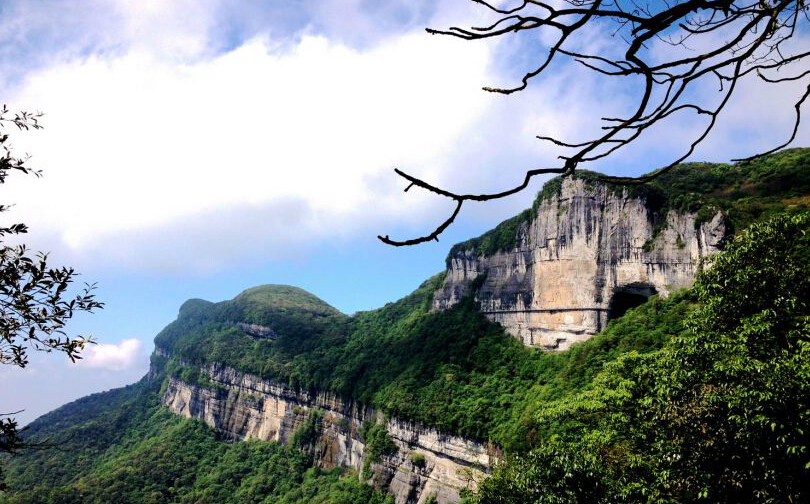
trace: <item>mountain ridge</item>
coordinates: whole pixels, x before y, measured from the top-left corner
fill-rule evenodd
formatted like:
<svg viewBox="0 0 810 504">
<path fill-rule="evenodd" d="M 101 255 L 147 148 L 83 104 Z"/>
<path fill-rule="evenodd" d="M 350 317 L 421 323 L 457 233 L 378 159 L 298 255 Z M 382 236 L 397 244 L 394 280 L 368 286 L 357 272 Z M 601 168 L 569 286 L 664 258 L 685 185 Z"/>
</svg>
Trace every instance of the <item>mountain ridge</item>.
<svg viewBox="0 0 810 504">
<path fill-rule="evenodd" d="M 470 279 L 469 289 L 451 305 L 437 311 L 434 298 L 448 278 L 446 271 L 427 280 L 411 294 L 378 309 L 347 316 L 300 288 L 276 285 L 252 287 L 230 300 L 214 303 L 194 298 L 182 304 L 176 319 L 157 335 L 150 374 L 138 384 L 72 402 L 34 421 L 28 433 L 32 442 L 64 435 L 71 451 L 46 456 L 33 453 L 12 461 L 8 475 L 14 492 L 6 496 L 9 503 L 96 502 L 163 502 L 301 502 L 341 502 L 339 494 L 362 496 L 357 502 L 427 502 L 435 496 L 442 502 L 459 500 L 476 487 L 475 479 L 441 488 L 426 486 L 432 481 L 447 481 L 447 467 L 437 463 L 441 450 L 430 455 L 413 435 L 429 429 L 436 440 L 451 436 L 476 442 L 488 456 L 525 453 L 554 432 L 536 416 L 543 408 L 588 389 L 605 365 L 631 355 L 649 356 L 687 331 L 684 321 L 699 303 L 690 291 L 674 290 L 667 298 L 657 296 L 609 321 L 591 338 L 557 353 L 526 347 L 480 311 L 479 295 L 487 280 Z M 801 193 L 788 192 L 760 201 L 758 196 L 741 196 L 728 205 L 728 217 L 758 214 L 754 220 L 767 218 L 771 212 L 807 208 Z M 251 432 L 273 433 L 284 445 L 255 441 L 229 446 L 217 439 L 233 439 L 230 433 L 258 422 L 279 427 Z M 189 440 L 213 454 L 199 463 L 182 443 Z M 197 419 L 217 429 L 211 430 L 170 412 Z M 392 496 L 370 490 L 365 483 L 389 492 L 394 480 Z M 810 161 L 801 161 L 802 173 L 810 173 Z M 790 153 L 805 160 L 810 149 Z M 353 458 L 349 464 L 337 463 L 338 455 Z M 589 195 L 587 181 L 573 180 Z M 250 468 L 238 462 L 239 455 L 252 462 Z M 159 448 L 164 445 L 178 451 L 175 455 Z M 560 198 L 556 191 L 542 205 Z M 50 476 L 43 482 L 37 478 L 42 471 Z M 84 446 L 72 440 L 90 439 Z M 312 490 L 317 481 L 324 492 Z M 785 200 L 796 199 L 793 209 Z"/>
<path fill-rule="evenodd" d="M 690 286 L 705 259 L 720 251 L 736 231 L 780 212 L 806 210 L 810 193 L 810 149 L 790 149 L 761 159 L 735 164 L 690 163 L 679 165 L 645 185 L 619 185 L 601 180 L 598 173 L 583 171 L 549 180 L 538 194 L 532 207 L 476 238 L 454 245 L 448 254 L 446 279 L 434 299 L 434 309 L 446 309 L 471 292 L 489 320 L 502 324 L 508 332 L 527 345 L 558 351 L 594 336 L 606 326 L 607 321 L 656 293 L 663 295 Z"/>
</svg>

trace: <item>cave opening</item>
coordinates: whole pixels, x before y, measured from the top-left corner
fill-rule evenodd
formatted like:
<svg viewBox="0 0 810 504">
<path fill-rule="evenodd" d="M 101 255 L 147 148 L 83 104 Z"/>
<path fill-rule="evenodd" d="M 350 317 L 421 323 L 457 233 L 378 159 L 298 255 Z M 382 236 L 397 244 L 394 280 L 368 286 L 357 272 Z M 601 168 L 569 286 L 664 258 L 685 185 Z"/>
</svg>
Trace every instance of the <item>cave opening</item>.
<svg viewBox="0 0 810 504">
<path fill-rule="evenodd" d="M 615 289 L 611 300 L 608 312 L 608 320 L 615 319 L 622 316 L 629 310 L 641 305 L 647 301 L 649 297 L 655 294 L 656 290 L 652 285 L 640 283 L 635 283 Z"/>
</svg>

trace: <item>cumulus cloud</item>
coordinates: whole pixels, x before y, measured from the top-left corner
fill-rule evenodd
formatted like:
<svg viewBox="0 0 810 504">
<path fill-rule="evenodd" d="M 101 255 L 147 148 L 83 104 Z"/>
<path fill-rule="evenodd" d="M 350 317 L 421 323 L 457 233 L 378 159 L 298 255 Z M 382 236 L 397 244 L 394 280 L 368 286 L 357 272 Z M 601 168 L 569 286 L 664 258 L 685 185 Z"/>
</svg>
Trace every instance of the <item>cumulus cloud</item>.
<svg viewBox="0 0 810 504">
<path fill-rule="evenodd" d="M 177 270 L 216 268 L 250 255 L 273 259 L 314 241 L 400 230 L 421 234 L 442 219 L 446 201 L 415 191 L 402 195 L 403 184 L 390 171 L 395 166 L 458 191 L 487 191 L 512 187 L 529 167 L 556 166 L 558 150 L 533 139 L 539 133 L 578 142 L 597 134 L 601 115 L 620 116 L 634 101 L 633 89 L 570 64 L 532 82 L 527 91 L 508 97 L 481 92 L 483 85 L 509 85 L 536 62 L 516 54 L 533 54 L 535 39 L 486 45 L 427 35 L 420 28 L 475 21 L 475 14 L 453 10 L 448 2 L 322 2 L 303 10 L 300 20 L 279 6 L 288 26 L 259 29 L 268 12 L 242 6 L 242 16 L 220 0 L 207 0 L 198 10 L 159 0 L 150 0 L 136 9 L 131 2 L 113 2 L 102 11 L 110 22 L 79 39 L 106 49 L 68 51 L 29 72 L 11 89 L 9 102 L 18 107 L 44 110 L 46 130 L 17 136 L 17 147 L 34 154 L 33 163 L 46 171 L 44 179 L 11 178 L 16 217 L 32 226 L 31 244 L 98 265 Z M 715 139 L 699 155 L 713 158 L 736 154 L 733 144 L 767 144 L 789 120 L 790 106 L 781 115 L 772 113 L 781 97 L 752 87 L 728 112 L 740 122 L 719 124 Z M 590 167 L 622 174 L 655 167 L 654 160 L 678 156 L 697 126 L 691 117 L 639 140 L 637 146 Z M 50 26 L 43 10 L 15 1 L 18 17 L 34 19 L 34 26 Z M 750 133 L 740 133 L 741 114 L 762 111 L 753 142 Z M 371 33 L 374 43 L 353 40 L 352 32 Z M 341 8 L 348 10 L 338 27 L 334 13 Z M 239 28 L 227 36 L 222 19 Z M 66 15 L 69 27 L 81 23 Z M 97 0 L 81 0 L 87 9 Z"/>
<path fill-rule="evenodd" d="M 35 155 L 34 162 L 47 171 L 44 180 L 13 180 L 17 212 L 39 231 L 58 231 L 62 241 L 74 250 L 86 247 L 99 236 L 115 232 L 136 233 L 180 219 L 240 205 L 256 206 L 287 198 L 303 198 L 312 210 L 350 216 L 360 209 L 374 207 L 376 215 L 394 210 L 390 197 L 368 183 L 397 164 L 414 167 L 435 180 L 447 162 L 444 151 L 480 116 L 490 98 L 478 91 L 485 80 L 488 58 L 487 47 L 468 48 L 416 33 L 366 51 L 358 51 L 320 37 L 305 37 L 290 51 L 277 49 L 268 39 L 256 39 L 224 55 L 195 64 L 177 65 L 158 60 L 145 52 L 132 52 L 117 58 L 94 57 L 53 66 L 29 76 L 12 101 L 18 106 L 47 110 L 46 130 L 21 136 L 18 145 Z M 329 233 L 316 222 L 308 222 L 301 232 Z"/>
<path fill-rule="evenodd" d="M 86 346 L 81 355 L 80 365 L 92 368 L 102 369 L 112 371 L 120 371 L 129 369 L 136 366 L 140 366 L 143 355 L 142 348 L 142 341 L 132 338 L 123 340 L 117 344 L 104 343 L 94 344 Z"/>
</svg>

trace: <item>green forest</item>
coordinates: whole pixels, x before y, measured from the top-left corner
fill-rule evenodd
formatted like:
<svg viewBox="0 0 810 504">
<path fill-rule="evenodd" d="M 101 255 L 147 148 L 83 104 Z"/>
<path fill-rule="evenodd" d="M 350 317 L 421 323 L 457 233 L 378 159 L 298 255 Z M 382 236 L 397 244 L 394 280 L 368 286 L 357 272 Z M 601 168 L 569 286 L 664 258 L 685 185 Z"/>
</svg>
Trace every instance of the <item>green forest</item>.
<svg viewBox="0 0 810 504">
<path fill-rule="evenodd" d="M 432 297 L 444 275 L 427 279 L 414 293 L 379 309 L 347 316 L 299 288 L 271 285 L 249 289 L 232 300 L 216 303 L 191 299 L 181 307 L 178 317 L 154 338 L 156 346 L 170 356 L 152 355 L 154 374 L 129 387 L 89 396 L 39 418 L 26 432 L 26 439 L 40 447 L 3 460 L 5 490 L 0 503 L 389 503 L 393 497 L 364 483 L 365 475 L 346 469 L 314 468 L 303 429 L 289 445 L 258 441 L 229 442 L 201 423 L 177 417 L 160 405 L 161 390 L 169 376 L 210 387 L 200 367 L 217 362 L 305 391 L 329 391 L 374 407 L 386 414 L 497 446 L 504 455 L 475 491 L 464 493 L 465 503 L 673 503 L 806 502 L 810 497 L 805 487 L 810 478 L 810 202 L 810 149 L 794 149 L 743 165 L 690 164 L 674 170 L 651 185 L 633 188 L 633 196 L 653 201 L 659 217 L 671 209 L 711 216 L 721 210 L 733 234 L 697 277 L 693 287 L 662 298 L 655 296 L 609 324 L 600 334 L 561 353 L 528 348 L 481 315 L 472 295 L 445 311 L 431 311 Z M 519 226 L 530 210 L 477 239 L 457 245 L 452 251 L 475 249 L 482 253 L 512 247 Z M 362 433 L 382 454 L 387 448 L 384 434 L 371 424 Z M 274 338 L 256 338 L 246 333 L 238 323 L 273 327 Z M 538 195 L 538 202 L 559 191 L 559 179 L 551 179 Z"/>
<path fill-rule="evenodd" d="M 228 443 L 202 423 L 175 416 L 159 404 L 158 383 L 143 380 L 135 385 L 82 399 L 41 419 L 38 423 L 48 425 L 43 429 L 34 428 L 34 437 L 58 444 L 58 449 L 45 449 L 29 452 L 20 462 L 10 466 L 6 480 L 14 490 L 2 498 L 4 503 L 222 503 L 347 504 L 352 503 L 393 504 L 391 497 L 376 491 L 351 474 L 338 468 L 328 471 L 313 467 L 311 457 L 298 447 L 258 441 Z"/>
</svg>

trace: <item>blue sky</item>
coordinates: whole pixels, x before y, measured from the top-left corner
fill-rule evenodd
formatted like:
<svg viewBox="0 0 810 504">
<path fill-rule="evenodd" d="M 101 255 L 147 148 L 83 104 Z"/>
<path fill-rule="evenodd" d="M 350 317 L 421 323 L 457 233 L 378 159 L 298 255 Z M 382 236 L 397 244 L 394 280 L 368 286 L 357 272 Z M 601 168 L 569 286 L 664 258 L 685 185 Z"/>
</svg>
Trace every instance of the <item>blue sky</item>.
<svg viewBox="0 0 810 504">
<path fill-rule="evenodd" d="M 605 81 L 564 64 L 522 93 L 507 97 L 481 92 L 484 85 L 509 85 L 534 64 L 536 37 L 490 43 L 470 43 L 426 35 L 423 27 L 480 22 L 486 14 L 468 1 L 341 0 L 265 2 L 130 0 L 6 0 L 0 3 L 0 88 L 9 107 L 44 110 L 46 130 L 14 136 L 16 148 L 33 154 L 31 163 L 44 170 L 43 179 L 13 177 L 4 187 L 3 203 L 16 205 L 4 218 L 25 221 L 32 229 L 26 240 L 33 248 L 51 252 L 53 262 L 75 266 L 86 281 L 98 282 L 104 311 L 75 319 L 70 331 L 93 334 L 99 342 L 82 365 L 72 365 L 58 355 L 36 355 L 28 369 L 0 369 L 0 411 L 26 409 L 19 417 L 24 423 L 71 399 L 135 381 L 145 373 L 154 335 L 175 317 L 179 304 L 192 297 L 223 301 L 256 284 L 281 283 L 302 286 L 347 313 L 376 307 L 406 294 L 442 267 L 450 244 L 474 236 L 529 206 L 543 179 L 515 198 L 467 207 L 440 242 L 407 249 L 388 248 L 377 241 L 377 233 L 406 238 L 431 230 L 448 212 L 448 203 L 414 191 L 404 194 L 394 166 L 461 191 L 483 191 L 511 186 L 527 168 L 550 164 L 559 152 L 533 139 L 539 133 L 578 139 L 598 126 L 592 119 L 624 109 L 634 97 L 632 83 Z M 777 144 L 791 118 L 791 93 L 772 93 L 754 83 L 744 84 L 716 131 L 692 159 L 723 161 Z M 681 152 L 697 123 L 684 117 L 640 140 L 635 148 L 589 168 L 616 174 L 638 174 L 656 168 Z"/>
</svg>

